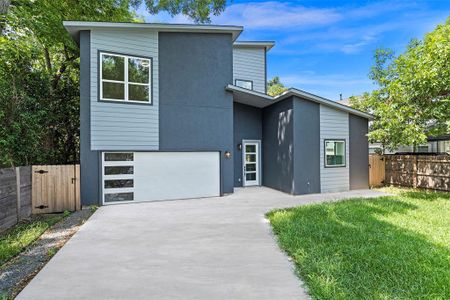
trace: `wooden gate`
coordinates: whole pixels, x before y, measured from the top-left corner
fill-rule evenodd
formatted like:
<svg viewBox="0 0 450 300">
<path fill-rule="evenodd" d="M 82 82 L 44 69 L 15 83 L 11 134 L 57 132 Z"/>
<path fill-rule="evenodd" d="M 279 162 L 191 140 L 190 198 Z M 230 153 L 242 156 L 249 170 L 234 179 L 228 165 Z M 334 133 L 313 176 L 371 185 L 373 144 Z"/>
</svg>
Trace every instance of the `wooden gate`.
<svg viewBox="0 0 450 300">
<path fill-rule="evenodd" d="M 80 208 L 80 204 L 79 165 L 42 165 L 38 166 L 32 166 L 32 214 L 62 212 L 66 210 L 70 211 L 79 210 Z"/>
<path fill-rule="evenodd" d="M 385 174 L 385 161 L 383 156 L 379 155 L 369 155 L 369 186 L 372 187 L 378 187 L 383 185 L 384 184 Z"/>
</svg>

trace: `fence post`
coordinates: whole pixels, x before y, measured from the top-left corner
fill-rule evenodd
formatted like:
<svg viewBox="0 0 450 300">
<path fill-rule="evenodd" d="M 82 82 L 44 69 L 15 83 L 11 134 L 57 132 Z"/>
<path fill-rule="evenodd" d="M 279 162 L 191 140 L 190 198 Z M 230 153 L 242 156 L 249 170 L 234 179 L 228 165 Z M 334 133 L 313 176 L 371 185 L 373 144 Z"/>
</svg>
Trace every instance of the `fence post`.
<svg viewBox="0 0 450 300">
<path fill-rule="evenodd" d="M 15 167 L 16 183 L 16 187 L 17 193 L 16 191 L 17 199 L 17 205 L 16 209 L 17 217 L 17 222 L 20 222 L 21 218 L 20 216 L 21 214 L 21 190 L 20 173 L 20 169 L 19 167 Z"/>
<path fill-rule="evenodd" d="M 418 161 L 418 156 L 416 155 L 414 155 L 413 164 L 413 188 L 417 188 L 417 183 L 418 179 L 417 173 L 418 165 L 417 167 Z"/>
</svg>

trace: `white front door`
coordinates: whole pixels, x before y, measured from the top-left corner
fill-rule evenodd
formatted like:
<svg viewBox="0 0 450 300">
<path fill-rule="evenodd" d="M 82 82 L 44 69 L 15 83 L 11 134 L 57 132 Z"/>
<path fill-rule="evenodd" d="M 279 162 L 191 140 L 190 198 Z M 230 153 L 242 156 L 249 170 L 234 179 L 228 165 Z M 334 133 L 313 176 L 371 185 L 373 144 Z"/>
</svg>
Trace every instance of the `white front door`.
<svg viewBox="0 0 450 300">
<path fill-rule="evenodd" d="M 243 186 L 249 186 L 260 185 L 260 159 L 259 155 L 260 147 L 260 141 L 243 141 Z"/>
</svg>

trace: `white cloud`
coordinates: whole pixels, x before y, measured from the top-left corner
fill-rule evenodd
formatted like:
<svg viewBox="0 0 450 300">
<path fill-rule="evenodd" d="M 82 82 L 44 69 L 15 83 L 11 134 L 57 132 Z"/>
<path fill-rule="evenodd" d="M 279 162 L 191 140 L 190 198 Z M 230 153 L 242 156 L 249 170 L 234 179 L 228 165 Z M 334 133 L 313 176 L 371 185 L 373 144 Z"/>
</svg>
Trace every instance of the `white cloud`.
<svg viewBox="0 0 450 300">
<path fill-rule="evenodd" d="M 297 27 L 304 27 L 321 26 L 334 23 L 342 19 L 342 14 L 333 9 L 308 8 L 287 2 L 254 2 L 249 3 L 235 4 L 228 7 L 222 15 L 212 18 L 213 23 L 222 24 L 227 24 L 242 25 L 248 29 L 291 29 Z"/>
</svg>

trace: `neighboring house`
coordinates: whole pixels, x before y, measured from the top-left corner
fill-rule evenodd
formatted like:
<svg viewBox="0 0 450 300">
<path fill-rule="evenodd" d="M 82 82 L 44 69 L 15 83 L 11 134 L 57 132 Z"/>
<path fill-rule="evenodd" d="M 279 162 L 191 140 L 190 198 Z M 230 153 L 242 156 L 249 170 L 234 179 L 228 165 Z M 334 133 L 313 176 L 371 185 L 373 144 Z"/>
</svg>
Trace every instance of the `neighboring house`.
<svg viewBox="0 0 450 300">
<path fill-rule="evenodd" d="M 368 146 L 366 137 L 370 115 L 303 91 L 292 89 L 276 97 L 266 96 L 266 54 L 274 44 L 273 42 L 236 42 L 243 28 L 238 26 L 230 26 L 84 22 L 70 21 L 63 24 L 80 46 L 80 111 L 81 200 L 83 204 L 103 204 L 219 196 L 233 192 L 234 187 L 263 185 L 292 194 L 300 194 L 343 191 L 368 187 Z"/>
</svg>

